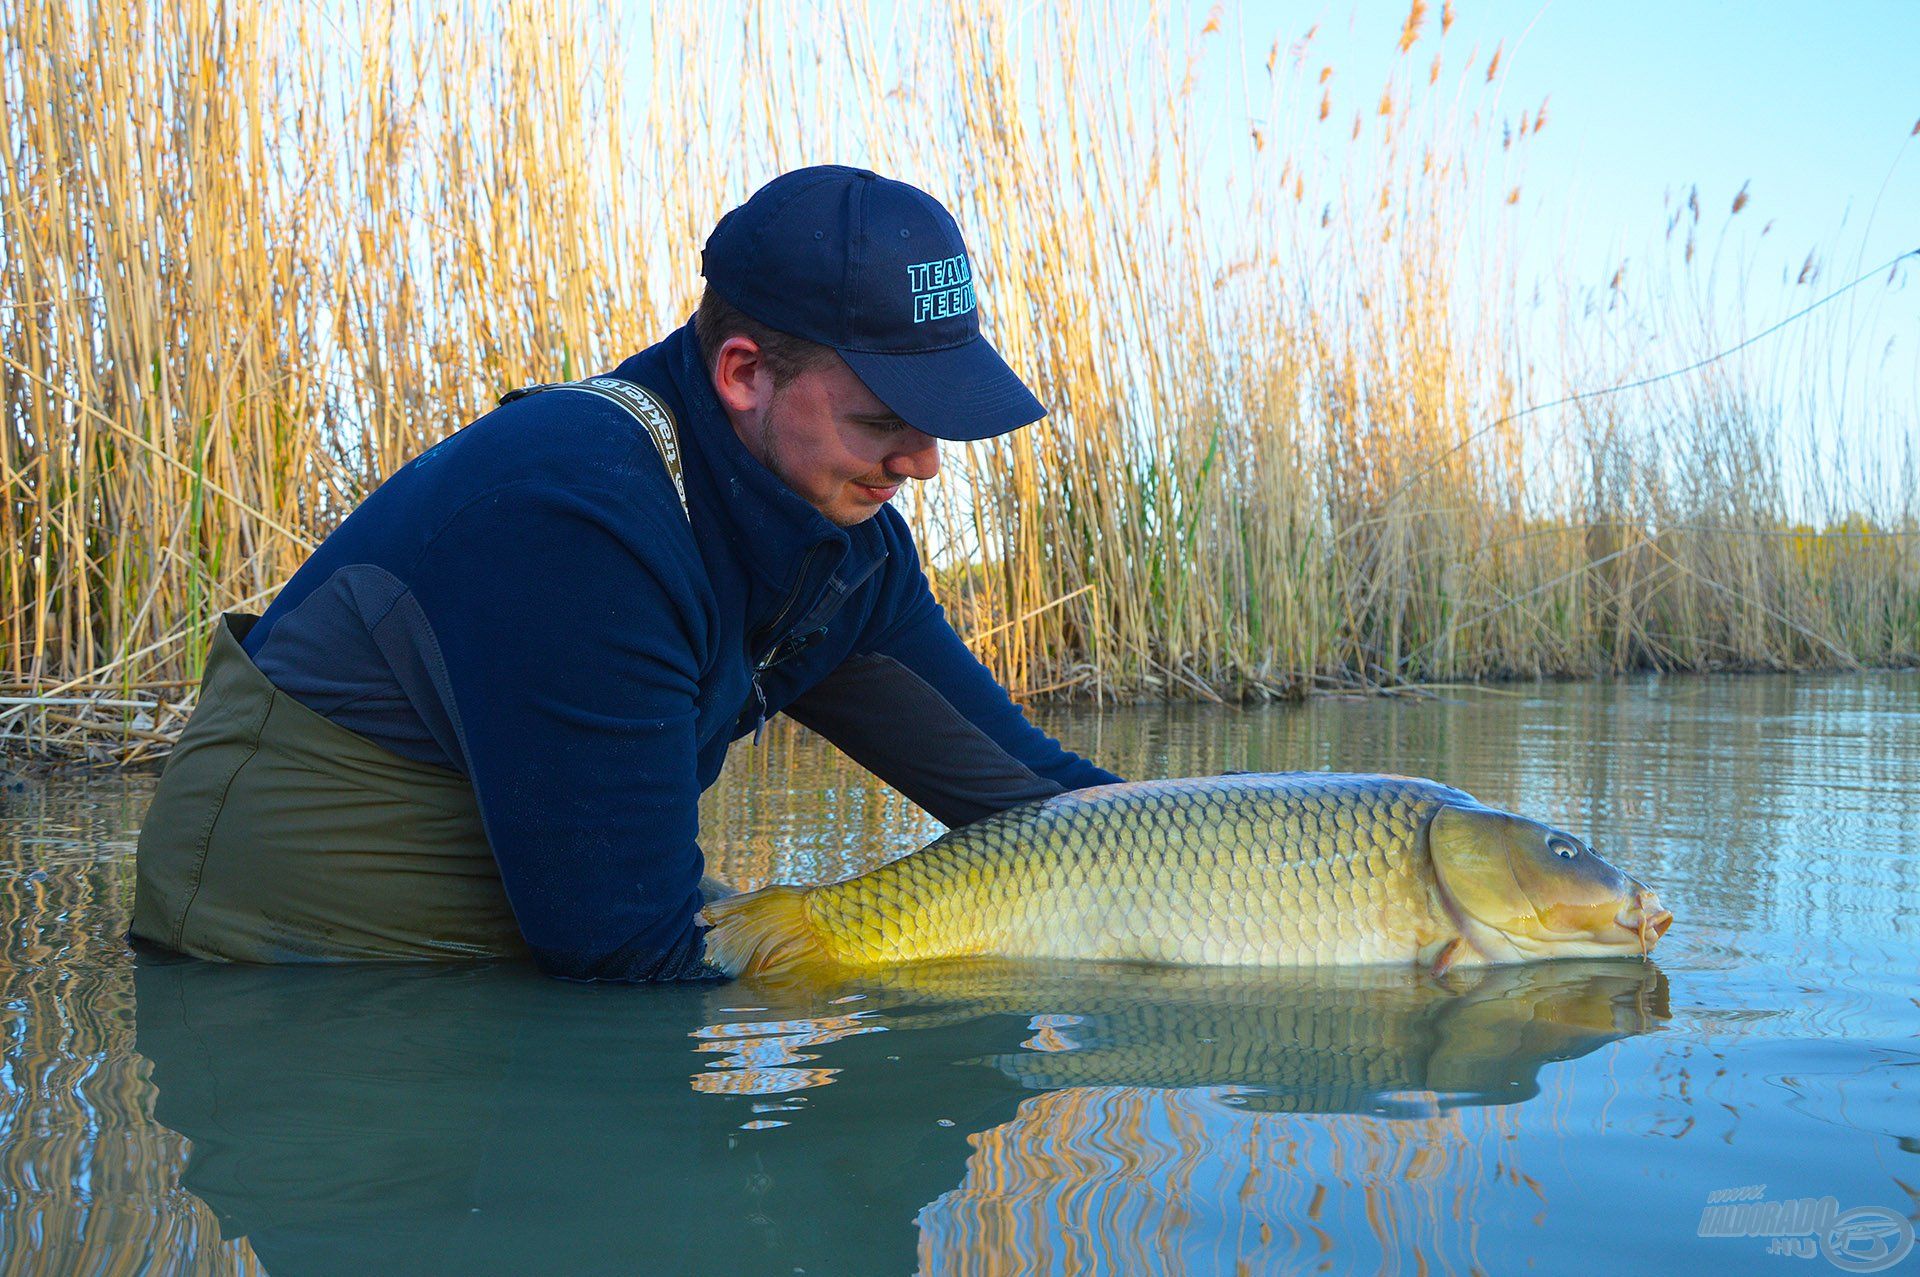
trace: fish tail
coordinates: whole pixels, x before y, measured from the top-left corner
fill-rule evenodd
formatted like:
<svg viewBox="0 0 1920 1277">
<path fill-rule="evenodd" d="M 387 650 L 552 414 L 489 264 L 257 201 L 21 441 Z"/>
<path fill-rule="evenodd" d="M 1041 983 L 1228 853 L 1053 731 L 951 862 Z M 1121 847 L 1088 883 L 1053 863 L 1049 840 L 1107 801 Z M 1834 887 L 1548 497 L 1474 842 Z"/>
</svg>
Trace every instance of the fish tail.
<svg viewBox="0 0 1920 1277">
<path fill-rule="evenodd" d="M 792 886 L 772 886 L 706 903 L 701 914 L 709 927 L 704 936 L 706 961 L 733 976 L 791 970 L 802 967 L 839 965 L 824 945 L 807 909 L 811 889 Z"/>
</svg>

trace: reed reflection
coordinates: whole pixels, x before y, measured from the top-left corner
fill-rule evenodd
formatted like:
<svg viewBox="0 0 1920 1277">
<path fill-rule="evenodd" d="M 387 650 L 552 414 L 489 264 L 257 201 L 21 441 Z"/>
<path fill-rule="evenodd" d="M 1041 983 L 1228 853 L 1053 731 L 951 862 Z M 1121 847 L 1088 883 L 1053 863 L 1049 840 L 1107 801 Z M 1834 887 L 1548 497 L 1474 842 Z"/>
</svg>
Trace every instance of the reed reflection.
<svg viewBox="0 0 1920 1277">
<path fill-rule="evenodd" d="M 710 1071 L 692 1076 L 693 1090 L 710 1094 L 775 1094 L 827 1085 L 837 1073 L 837 1069 L 796 1067 L 819 1057 L 801 1049 L 824 1046 L 850 1036 L 884 1031 L 885 1025 L 866 1022 L 872 1013 L 856 1013 L 795 1020 L 729 1022 L 699 1027 L 690 1035 L 697 1039 L 696 1052 L 723 1054 L 724 1058 L 709 1062 Z"/>
<path fill-rule="evenodd" d="M 925 1274 L 1015 1274 L 1252 1273 L 1308 1271 L 1482 1271 L 1473 1224 L 1483 1213 L 1478 1199 L 1491 1188 L 1489 1144 L 1500 1128 L 1447 1115 L 1392 1124 L 1344 1114 L 1307 1121 L 1291 1115 L 1236 1110 L 1239 1087 L 1163 1088 L 1093 1086 L 1046 1092 L 1023 1101 L 1011 1121 L 978 1134 L 959 1186 L 931 1201 L 920 1213 L 920 1271 Z"/>
</svg>

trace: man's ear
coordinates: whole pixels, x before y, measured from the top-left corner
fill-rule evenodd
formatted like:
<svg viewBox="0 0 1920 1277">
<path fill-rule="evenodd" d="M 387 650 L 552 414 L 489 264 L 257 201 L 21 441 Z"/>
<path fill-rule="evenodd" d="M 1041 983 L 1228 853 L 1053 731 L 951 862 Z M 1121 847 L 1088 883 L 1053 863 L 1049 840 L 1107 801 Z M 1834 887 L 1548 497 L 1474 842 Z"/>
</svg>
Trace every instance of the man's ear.
<svg viewBox="0 0 1920 1277">
<path fill-rule="evenodd" d="M 747 337 L 737 335 L 727 339 L 717 351 L 712 372 L 713 389 L 723 406 L 735 413 L 752 413 L 762 407 L 772 388 L 772 379 L 757 344 Z"/>
</svg>

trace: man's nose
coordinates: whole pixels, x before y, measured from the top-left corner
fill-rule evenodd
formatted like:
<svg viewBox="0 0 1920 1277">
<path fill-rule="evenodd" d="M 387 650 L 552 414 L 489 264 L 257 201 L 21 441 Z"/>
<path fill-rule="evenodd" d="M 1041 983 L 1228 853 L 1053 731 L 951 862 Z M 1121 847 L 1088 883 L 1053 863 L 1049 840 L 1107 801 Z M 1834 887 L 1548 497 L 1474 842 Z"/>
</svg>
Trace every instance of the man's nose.
<svg viewBox="0 0 1920 1277">
<path fill-rule="evenodd" d="M 901 446 L 888 456 L 885 467 L 889 474 L 926 481 L 935 477 L 939 471 L 938 441 L 933 437 L 910 427 L 904 433 L 907 437 Z"/>
</svg>

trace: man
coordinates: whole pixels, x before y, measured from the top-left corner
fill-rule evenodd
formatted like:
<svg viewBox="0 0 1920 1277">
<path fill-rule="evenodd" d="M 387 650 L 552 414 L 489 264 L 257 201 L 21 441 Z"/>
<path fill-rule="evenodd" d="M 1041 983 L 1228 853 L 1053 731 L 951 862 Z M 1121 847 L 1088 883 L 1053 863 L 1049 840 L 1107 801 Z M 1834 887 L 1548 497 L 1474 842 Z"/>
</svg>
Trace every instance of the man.
<svg viewBox="0 0 1920 1277">
<path fill-rule="evenodd" d="M 955 635 L 931 596 L 904 519 L 887 504 L 905 482 L 935 477 L 939 441 L 989 438 L 1037 420 L 1045 410 L 979 333 L 974 278 L 957 224 L 930 195 L 862 170 L 823 166 L 782 175 L 720 221 L 704 249 L 707 290 L 694 321 L 601 379 L 519 395 L 404 466 L 329 536 L 261 618 L 222 618 L 195 715 L 168 765 L 139 843 L 134 936 L 202 957 L 252 961 L 530 954 L 555 976 L 630 981 L 703 977 L 697 797 L 718 775 L 728 744 L 781 711 L 810 726 L 951 826 L 1065 790 L 1116 780 L 1036 731 Z"/>
</svg>

